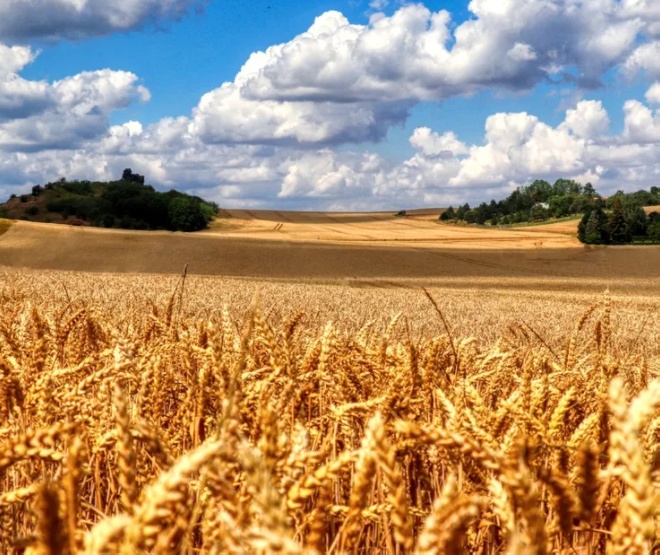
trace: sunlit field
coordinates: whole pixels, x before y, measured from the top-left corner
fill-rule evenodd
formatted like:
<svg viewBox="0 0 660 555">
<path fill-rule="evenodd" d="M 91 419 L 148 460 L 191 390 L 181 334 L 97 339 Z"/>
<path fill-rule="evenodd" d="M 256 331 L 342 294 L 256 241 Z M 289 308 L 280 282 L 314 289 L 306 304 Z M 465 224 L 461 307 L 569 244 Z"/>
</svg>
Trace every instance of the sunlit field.
<svg viewBox="0 0 660 555">
<path fill-rule="evenodd" d="M 321 282 L 192 276 L 82 273 L 6 269 L 2 271 L 0 331 L 0 507 L 2 552 L 61 553 L 574 553 L 648 553 L 658 542 L 660 346 L 658 284 L 655 278 L 622 281 L 606 294 L 606 280 L 528 279 L 343 280 Z"/>
</svg>

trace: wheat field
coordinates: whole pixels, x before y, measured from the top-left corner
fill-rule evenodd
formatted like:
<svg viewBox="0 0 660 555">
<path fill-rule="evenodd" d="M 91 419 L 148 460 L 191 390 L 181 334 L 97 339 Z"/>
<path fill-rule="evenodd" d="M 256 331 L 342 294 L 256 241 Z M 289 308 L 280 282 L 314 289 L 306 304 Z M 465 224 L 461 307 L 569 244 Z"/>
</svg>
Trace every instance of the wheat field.
<svg viewBox="0 0 660 555">
<path fill-rule="evenodd" d="M 0 550 L 4 553 L 256 553 L 526 553 L 649 553 L 658 547 L 660 494 L 660 332 L 656 283 L 632 282 L 608 293 L 596 283 L 559 280 L 523 287 L 516 280 L 448 281 L 424 284 L 387 282 L 301 283 L 222 278 L 21 271 L 5 268 L 0 275 Z"/>
</svg>

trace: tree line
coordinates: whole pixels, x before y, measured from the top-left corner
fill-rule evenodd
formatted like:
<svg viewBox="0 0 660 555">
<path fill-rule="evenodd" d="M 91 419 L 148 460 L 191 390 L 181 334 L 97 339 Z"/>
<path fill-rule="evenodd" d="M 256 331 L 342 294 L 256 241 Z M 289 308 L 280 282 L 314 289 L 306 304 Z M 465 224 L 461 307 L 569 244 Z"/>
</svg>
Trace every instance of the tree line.
<svg viewBox="0 0 660 555">
<path fill-rule="evenodd" d="M 485 202 L 473 208 L 467 203 L 455 209 L 450 206 L 439 218 L 444 221 L 462 221 L 468 223 L 499 225 L 504 225 L 534 221 L 543 221 L 553 217 L 559 218 L 583 213 L 588 206 L 598 194 L 590 183 L 583 185 L 573 180 L 559 179 L 552 186 L 548 181 L 538 180 L 527 186 L 519 187 L 506 198 L 499 201 L 491 200 L 489 204 Z"/>
<path fill-rule="evenodd" d="M 609 198 L 602 197 L 589 182 L 585 186 L 573 180 L 559 179 L 554 184 L 538 179 L 528 186 L 519 187 L 503 200 L 483 203 L 473 208 L 467 203 L 455 209 L 451 206 L 439 216 L 442 221 L 496 226 L 519 223 L 542 222 L 555 218 L 583 215 L 579 228 L 579 237 L 582 242 L 594 244 L 618 244 L 647 239 L 660 239 L 660 233 L 657 213 L 646 214 L 642 207 L 660 205 L 660 187 L 651 187 L 649 191 L 641 190 L 631 193 L 617 192 Z"/>
<path fill-rule="evenodd" d="M 643 208 L 627 195 L 622 193 L 604 200 L 600 198 L 587 208 L 578 226 L 578 239 L 585 244 L 625 244 L 633 242 L 660 241 L 660 212 L 653 212 L 647 215 Z"/>
</svg>

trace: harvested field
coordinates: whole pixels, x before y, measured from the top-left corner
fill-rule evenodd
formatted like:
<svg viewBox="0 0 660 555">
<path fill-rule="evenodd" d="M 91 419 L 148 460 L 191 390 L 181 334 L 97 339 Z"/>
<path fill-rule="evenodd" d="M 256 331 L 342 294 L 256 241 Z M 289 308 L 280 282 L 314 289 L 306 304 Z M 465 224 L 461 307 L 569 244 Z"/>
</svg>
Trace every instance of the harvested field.
<svg viewBox="0 0 660 555">
<path fill-rule="evenodd" d="M 294 212 L 244 210 L 224 210 L 213 231 L 224 236 L 270 240 L 290 240 L 295 241 L 382 244 L 394 246 L 410 243 L 461 249 L 518 248 L 541 247 L 556 248 L 580 245 L 575 236 L 577 222 L 564 222 L 561 228 L 551 229 L 553 225 L 510 229 L 483 229 L 468 226 L 443 224 L 438 221 L 439 210 L 409 211 L 407 217 L 397 217 L 390 213 L 350 213 Z M 562 229 L 566 237 L 557 236 L 557 229 Z"/>
<path fill-rule="evenodd" d="M 614 288 L 620 277 L 657 279 L 655 268 L 660 267 L 660 250 L 656 247 L 586 247 L 578 244 L 576 239 L 555 232 L 517 231 L 502 232 L 472 228 L 457 228 L 426 222 L 446 238 L 426 241 L 354 241 L 354 232 L 348 223 L 337 224 L 351 240 L 345 242 L 298 240 L 281 234 L 278 239 L 262 239 L 259 233 L 254 237 L 231 233 L 204 233 L 188 234 L 161 232 L 136 232 L 17 222 L 0 239 L 0 265 L 41 269 L 119 272 L 179 273 L 185 264 L 196 274 L 286 279 L 336 280 L 341 279 L 415 279 L 491 277 L 496 278 L 587 278 L 611 280 Z M 362 222 L 354 224 L 362 232 L 372 224 Z"/>
</svg>

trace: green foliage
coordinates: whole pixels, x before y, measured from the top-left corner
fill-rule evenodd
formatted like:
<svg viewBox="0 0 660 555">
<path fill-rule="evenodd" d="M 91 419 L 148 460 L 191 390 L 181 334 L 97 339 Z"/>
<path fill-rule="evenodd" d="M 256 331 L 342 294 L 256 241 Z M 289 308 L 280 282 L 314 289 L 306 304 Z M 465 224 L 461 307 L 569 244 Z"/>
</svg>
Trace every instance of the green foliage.
<svg viewBox="0 0 660 555">
<path fill-rule="evenodd" d="M 52 185 L 58 185 L 62 189 L 67 192 L 78 195 L 88 195 L 92 194 L 92 185 L 90 181 L 60 181 L 60 182 Z"/>
<path fill-rule="evenodd" d="M 473 209 L 467 203 L 454 210 L 452 206 L 440 215 L 441 221 L 462 221 L 466 223 L 483 224 L 487 222 L 492 226 L 514 224 L 528 222 L 542 222 L 554 217 L 559 218 L 580 214 L 584 214 L 578 226 L 578 239 L 585 244 L 625 244 L 642 237 L 653 237 L 654 232 L 660 234 L 656 216 L 647 218 L 642 206 L 660 205 L 660 188 L 653 186 L 649 191 L 641 190 L 631 193 L 617 192 L 606 200 L 602 198 L 589 182 L 584 186 L 574 180 L 558 179 L 551 186 L 547 181 L 537 180 L 527 186 L 516 189 L 504 200 L 482 203 Z"/>
<path fill-rule="evenodd" d="M 470 211 L 470 205 L 467 203 L 458 208 L 456 212 L 456 219 L 459 220 L 464 220 L 465 218 L 466 213 Z"/>
<path fill-rule="evenodd" d="M 660 240 L 660 212 L 655 212 L 650 214 L 648 218 L 647 229 L 647 236 L 656 240 Z"/>
<path fill-rule="evenodd" d="M 642 236 L 647 234 L 647 217 L 644 209 L 640 206 L 632 206 L 624 209 L 624 215 L 629 227 L 630 233 L 633 236 Z"/>
<path fill-rule="evenodd" d="M 626 219 L 622 203 L 618 198 L 613 205 L 612 212 L 609 217 L 608 224 L 609 241 L 614 244 L 623 244 L 628 243 L 633 239 L 630 231 L 630 227 Z"/>
<path fill-rule="evenodd" d="M 616 198 L 611 204 L 612 209 L 609 215 L 604 212 L 600 204 L 585 213 L 578 227 L 578 239 L 585 244 L 625 244 L 633 242 L 643 242 L 647 240 L 660 240 L 660 213 L 652 213 L 647 217 L 643 209 L 638 206 L 632 206 L 625 208 L 621 198 Z"/>
<path fill-rule="evenodd" d="M 584 242 L 588 244 L 605 244 L 609 243 L 609 238 L 607 222 L 607 218 L 601 206 L 597 206 L 584 216 L 587 218 L 584 228 Z"/>
<path fill-rule="evenodd" d="M 489 203 L 483 203 L 472 209 L 467 203 L 453 212 L 445 211 L 440 219 L 444 221 L 456 220 L 480 224 L 490 221 L 493 226 L 501 223 L 519 223 L 531 221 L 536 222 L 543 221 L 553 217 L 563 217 L 581 213 L 599 197 L 590 183 L 585 186 L 572 180 L 559 179 L 553 184 L 540 179 L 527 186 L 516 189 L 506 199 L 498 201 L 493 200 Z"/>
<path fill-rule="evenodd" d="M 450 206 L 449 208 L 442 212 L 442 213 L 439 218 L 442 221 L 447 221 L 456 219 L 456 212 L 453 207 L 454 206 Z"/>
<path fill-rule="evenodd" d="M 637 206 L 655 206 L 660 205 L 660 189 L 657 187 L 651 187 L 649 191 L 641 190 L 631 193 L 625 193 L 622 191 L 618 191 L 613 195 L 608 198 L 606 204 L 608 208 L 612 208 L 617 200 L 622 203 L 625 209 L 626 208 Z"/>
<path fill-rule="evenodd" d="M 151 186 L 142 184 L 145 178 L 126 169 L 121 180 L 105 183 L 101 182 L 79 181 L 68 182 L 64 179 L 45 185 L 40 193 L 47 192 L 46 209 L 50 212 L 59 213 L 64 219 L 71 218 L 79 219 L 99 227 L 148 230 L 162 229 L 186 231 L 196 231 L 206 228 L 219 209 L 217 204 L 207 202 L 198 197 L 189 195 L 173 190 L 165 193 L 157 191 Z"/>
<path fill-rule="evenodd" d="M 144 179 L 145 181 L 144 175 L 134 174 L 130 168 L 128 168 L 123 171 L 122 177 L 122 181 L 125 181 L 139 184 L 144 186 Z"/>
<path fill-rule="evenodd" d="M 205 228 L 207 223 L 203 212 L 197 199 L 186 196 L 177 196 L 170 199 L 168 206 L 168 213 L 170 228 L 175 230 L 186 231 L 194 231 Z"/>
</svg>

